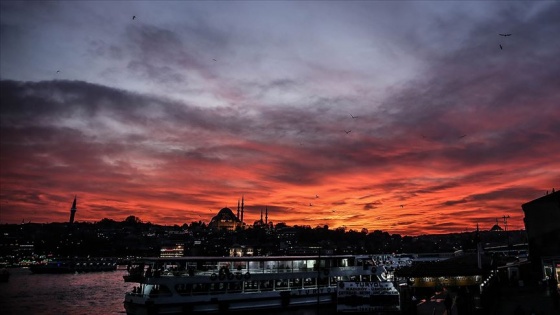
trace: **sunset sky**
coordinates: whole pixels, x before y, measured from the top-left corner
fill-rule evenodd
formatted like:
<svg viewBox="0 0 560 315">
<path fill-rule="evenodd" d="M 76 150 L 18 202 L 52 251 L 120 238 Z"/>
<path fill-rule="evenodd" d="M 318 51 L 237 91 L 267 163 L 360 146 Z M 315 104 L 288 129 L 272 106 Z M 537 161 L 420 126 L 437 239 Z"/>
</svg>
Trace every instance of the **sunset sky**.
<svg viewBox="0 0 560 315">
<path fill-rule="evenodd" d="M 267 206 L 270 222 L 300 225 L 377 229 L 407 235 L 455 232 L 491 227 L 501 216 L 509 216 L 509 229 L 523 229 L 521 205 L 560 186 L 560 2 L 476 1 L 342 1 L 211 1 L 207 2 L 59 1 L 1 1 L 0 96 L 0 223 L 68 221 L 74 195 L 78 197 L 77 221 L 122 220 L 131 214 L 151 223 L 170 225 L 210 220 L 223 206 L 236 211 L 238 200 L 244 195 L 246 223 L 252 224 Z"/>
</svg>

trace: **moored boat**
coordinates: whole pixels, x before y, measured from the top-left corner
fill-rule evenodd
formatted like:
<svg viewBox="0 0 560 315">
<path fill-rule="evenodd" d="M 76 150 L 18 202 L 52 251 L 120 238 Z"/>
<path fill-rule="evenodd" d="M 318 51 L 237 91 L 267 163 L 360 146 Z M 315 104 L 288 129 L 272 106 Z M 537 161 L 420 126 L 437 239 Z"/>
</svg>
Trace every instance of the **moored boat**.
<svg viewBox="0 0 560 315">
<path fill-rule="evenodd" d="M 53 274 L 83 272 L 115 271 L 117 268 L 116 260 L 105 258 L 87 258 L 81 259 L 75 258 L 77 259 L 67 259 L 49 260 L 42 263 L 30 265 L 29 270 L 34 273 L 46 273 Z"/>
<path fill-rule="evenodd" d="M 124 306 L 128 315 L 155 314 L 216 313 L 271 309 L 283 309 L 319 305 L 331 305 L 335 309 L 338 288 L 351 288 L 350 283 L 376 283 L 395 288 L 392 283 L 386 276 L 387 272 L 383 265 L 377 265 L 371 256 L 341 255 L 329 256 L 277 256 L 255 257 L 191 257 L 169 258 L 148 258 L 140 259 L 131 267 L 125 281 L 138 283 L 131 292 L 125 294 Z M 392 300 L 393 306 L 390 310 L 400 310 L 397 289 L 390 293 L 396 293 L 396 300 Z M 378 300 L 370 299 L 374 303 Z"/>
</svg>

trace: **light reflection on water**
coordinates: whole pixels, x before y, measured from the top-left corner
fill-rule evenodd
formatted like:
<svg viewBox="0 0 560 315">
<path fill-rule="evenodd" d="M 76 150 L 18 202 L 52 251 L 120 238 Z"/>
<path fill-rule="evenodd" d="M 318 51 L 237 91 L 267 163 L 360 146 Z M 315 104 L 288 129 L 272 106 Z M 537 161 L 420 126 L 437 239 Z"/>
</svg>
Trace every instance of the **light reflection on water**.
<svg viewBox="0 0 560 315">
<path fill-rule="evenodd" d="M 29 314 L 46 315 L 81 315 L 100 314 L 104 315 L 115 314 L 126 314 L 123 305 L 125 291 L 131 291 L 136 283 L 125 283 L 122 276 L 126 274 L 126 270 L 119 270 L 112 272 L 100 272 L 76 274 L 32 274 L 28 269 L 9 269 L 11 275 L 8 283 L 0 283 L 0 315 L 25 315 Z M 323 307 L 319 310 L 312 308 L 293 310 L 280 310 L 266 311 L 265 314 L 270 315 L 290 314 L 299 315 L 328 315 L 337 313 L 331 307 L 326 309 Z M 264 314 L 260 312 L 246 312 L 243 314 Z"/>
<path fill-rule="evenodd" d="M 8 283 L 0 283 L 0 308 L 2 315 L 15 314 L 19 315 L 30 314 L 66 314 L 70 315 L 107 314 L 124 314 L 123 300 L 125 292 L 132 289 L 134 284 L 124 282 L 122 277 L 126 271 L 119 270 L 112 272 L 102 272 L 75 274 L 32 274 L 28 269 L 9 269 L 11 275 Z"/>
</svg>

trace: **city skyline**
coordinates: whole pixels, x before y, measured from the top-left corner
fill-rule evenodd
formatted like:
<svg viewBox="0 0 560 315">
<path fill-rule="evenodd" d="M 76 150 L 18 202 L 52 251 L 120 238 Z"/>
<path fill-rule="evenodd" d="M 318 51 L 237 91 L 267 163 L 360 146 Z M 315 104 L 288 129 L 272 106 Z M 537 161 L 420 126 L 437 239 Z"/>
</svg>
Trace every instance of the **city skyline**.
<svg viewBox="0 0 560 315">
<path fill-rule="evenodd" d="M 121 220 L 131 215 L 156 224 L 169 225 L 208 220 L 224 207 L 234 210 L 239 199 L 244 198 L 246 223 L 256 221 L 267 206 L 269 221 L 298 225 L 360 228 L 410 235 L 462 232 L 507 216 L 510 229 L 523 229 L 522 204 L 560 187 L 560 142 L 556 140 L 560 130 L 560 77 L 560 41 L 550 40 L 560 32 L 560 4 L 553 2 L 305 2 L 103 2 L 35 2 L 3 1 L 0 5 L 0 98 L 0 223 L 67 222 L 73 198 L 77 195 L 76 221 Z"/>
</svg>

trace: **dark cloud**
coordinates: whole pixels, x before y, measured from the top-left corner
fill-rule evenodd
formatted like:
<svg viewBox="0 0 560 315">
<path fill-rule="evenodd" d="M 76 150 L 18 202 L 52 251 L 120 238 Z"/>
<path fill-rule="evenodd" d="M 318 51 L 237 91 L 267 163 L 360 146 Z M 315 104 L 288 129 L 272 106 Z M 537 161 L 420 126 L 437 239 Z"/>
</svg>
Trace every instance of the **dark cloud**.
<svg viewBox="0 0 560 315">
<path fill-rule="evenodd" d="M 216 77 L 211 67 L 215 67 L 214 59 L 220 59 L 225 52 L 228 44 L 228 36 L 221 31 L 216 30 L 207 25 L 203 25 L 200 21 L 195 25 L 186 25 L 176 30 L 172 30 L 144 23 L 136 23 L 127 27 L 124 45 L 112 45 L 130 60 L 126 68 L 146 81 L 154 81 L 160 84 L 184 87 L 189 84 L 189 77 L 200 75 L 206 80 Z"/>
<path fill-rule="evenodd" d="M 374 201 L 376 202 L 366 203 L 363 207 L 363 209 L 366 210 L 370 210 L 379 208 L 379 206 L 383 204 L 381 201 Z"/>
<path fill-rule="evenodd" d="M 340 35 L 356 34 L 345 57 L 328 43 L 319 45 L 317 49 L 332 48 L 312 61 L 307 47 L 283 46 L 282 37 L 270 39 L 263 51 L 251 52 L 256 46 L 238 47 L 270 34 L 240 34 L 240 29 L 220 28 L 200 16 L 171 26 L 144 18 L 134 23 L 123 23 L 112 38 L 91 33 L 86 46 L 72 50 L 89 56 L 107 70 L 125 73 L 121 78 L 134 78 L 126 90 L 111 86 L 128 86 L 117 80 L 99 85 L 82 81 L 1 81 L 0 133 L 2 196 L 31 212 L 32 207 L 64 202 L 74 191 L 88 196 L 95 213 L 108 212 L 120 206 L 98 200 L 140 200 L 125 207 L 127 211 L 143 211 L 151 221 L 182 217 L 170 212 L 183 211 L 188 216 L 243 194 L 252 195 L 256 201 L 250 208 L 268 204 L 284 220 L 326 221 L 335 225 L 349 219 L 355 225 L 367 225 L 371 209 L 384 214 L 383 223 L 394 223 L 395 231 L 450 230 L 480 218 L 489 219 L 542 194 L 540 186 L 557 181 L 559 142 L 555 140 L 560 130 L 558 104 L 560 42 L 551 40 L 560 30 L 558 5 L 497 4 L 491 6 L 492 18 L 459 10 L 446 10 L 448 15 L 435 14 L 416 28 L 407 23 L 399 24 L 393 34 L 378 30 L 380 38 L 399 35 L 399 39 L 378 50 L 352 27 L 340 29 Z M 400 81 L 381 71 L 395 85 L 378 88 L 367 80 L 376 80 L 351 61 L 362 48 L 369 53 L 390 53 L 394 73 L 404 70 L 412 59 L 417 67 L 406 82 Z M 371 21 L 372 4 L 354 4 L 350 10 L 338 13 L 331 4 L 319 7 L 321 12 L 335 12 L 344 21 L 350 11 L 362 22 L 395 24 L 378 13 L 380 20 Z M 2 39 L 7 33 L 12 44 L 18 42 L 14 34 L 25 34 L 31 29 L 2 13 Z M 396 223 L 398 217 L 415 219 L 431 214 L 445 220 L 433 226 L 419 219 L 416 226 L 407 220 Z M 403 5 L 382 4 L 400 17 L 411 13 Z M 283 47 L 287 54 L 273 55 L 269 47 Z M 461 218 L 444 217 L 446 210 L 459 213 Z M 14 14 L 23 7 L 1 5 Z M 332 217 L 328 211 L 334 205 L 343 207 Z M 298 38 L 313 39 L 318 33 L 307 33 Z M 505 39 L 496 34 L 507 31 L 514 35 Z M 75 18 L 67 18 L 64 25 L 75 25 Z M 315 192 L 322 197 L 317 201 L 313 199 Z M 377 62 L 375 56 L 363 62 Z M 286 64 L 294 67 L 277 71 Z M 31 187 L 25 195 L 21 187 Z"/>
<path fill-rule="evenodd" d="M 469 200 L 476 201 L 489 201 L 514 196 L 517 198 L 524 200 L 529 200 L 533 198 L 539 194 L 540 190 L 535 189 L 531 187 L 513 187 L 511 188 L 507 188 L 494 190 L 486 193 L 477 194 L 473 194 L 467 197 Z"/>
</svg>

